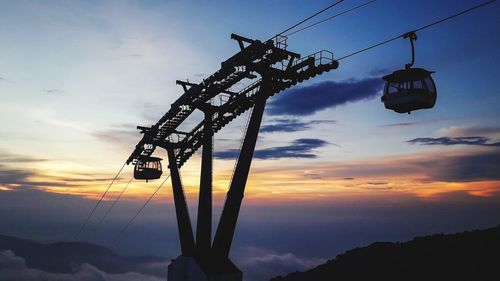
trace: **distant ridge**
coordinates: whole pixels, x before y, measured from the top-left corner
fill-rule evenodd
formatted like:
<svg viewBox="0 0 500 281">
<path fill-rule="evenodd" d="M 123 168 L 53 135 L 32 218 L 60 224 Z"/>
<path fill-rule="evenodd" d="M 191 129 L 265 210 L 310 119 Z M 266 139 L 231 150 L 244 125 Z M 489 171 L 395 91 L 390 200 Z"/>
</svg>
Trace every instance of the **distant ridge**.
<svg viewBox="0 0 500 281">
<path fill-rule="evenodd" d="M 330 261 L 313 269 L 303 272 L 297 272 L 289 274 L 285 277 L 280 276 L 271 279 L 271 281 L 321 281 L 386 280 L 417 280 L 421 281 L 432 280 L 464 280 L 477 281 L 500 280 L 500 224 L 499 226 L 483 230 L 468 231 L 455 234 L 438 234 L 430 236 L 416 238 L 410 241 L 402 243 L 378 242 L 365 247 L 350 250 Z"/>
<path fill-rule="evenodd" d="M 108 248 L 94 244 L 85 242 L 58 242 L 49 244 L 45 244 L 29 240 L 4 235 L 0 235 L 0 251 L 9 250 L 13 251 L 15 255 L 24 258 L 28 267 L 38 269 L 52 273 L 69 273 L 73 272 L 76 266 L 86 263 L 90 264 L 108 273 L 123 273 L 132 271 L 147 274 L 159 276 L 166 276 L 166 265 L 163 272 L 159 272 L 151 269 L 143 265 L 154 263 L 163 263 L 167 261 L 167 258 L 150 256 L 121 256 Z"/>
</svg>

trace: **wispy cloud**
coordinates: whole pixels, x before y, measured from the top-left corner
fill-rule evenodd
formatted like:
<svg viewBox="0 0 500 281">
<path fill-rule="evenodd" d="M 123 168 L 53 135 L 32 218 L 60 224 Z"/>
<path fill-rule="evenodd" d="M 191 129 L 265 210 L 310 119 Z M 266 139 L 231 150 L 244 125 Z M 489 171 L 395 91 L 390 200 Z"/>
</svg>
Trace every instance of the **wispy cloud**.
<svg viewBox="0 0 500 281">
<path fill-rule="evenodd" d="M 381 125 L 381 127 L 405 127 L 414 126 L 418 124 L 417 122 L 402 122 L 400 123 L 393 123 L 389 124 Z"/>
<path fill-rule="evenodd" d="M 34 176 L 37 173 L 33 171 L 20 169 L 10 168 L 4 165 L 0 164 L 0 186 L 4 186 L 21 184 L 25 184 L 29 182 L 29 178 Z"/>
<path fill-rule="evenodd" d="M 62 94 L 66 92 L 64 91 L 59 89 L 53 88 L 51 89 L 47 89 L 46 88 L 45 93 L 50 94 Z"/>
<path fill-rule="evenodd" d="M 320 120 L 306 121 L 304 122 L 297 119 L 276 119 L 270 124 L 266 124 L 261 127 L 260 132 L 263 133 L 286 132 L 294 132 L 301 131 L 309 129 L 314 125 L 319 124 L 334 124 L 337 122 L 334 120 Z"/>
<path fill-rule="evenodd" d="M 500 135 L 500 126 L 454 126 L 446 128 L 439 129 L 438 134 L 442 136 L 454 137 L 475 136 L 489 136 Z"/>
<path fill-rule="evenodd" d="M 386 75 L 391 72 L 393 72 L 389 69 L 385 68 L 376 68 L 372 70 L 368 73 L 372 76 L 378 77 Z"/>
<path fill-rule="evenodd" d="M 417 138 L 406 141 L 411 144 L 432 145 L 442 145 L 446 146 L 459 145 L 486 146 L 500 147 L 500 142 L 491 142 L 489 138 L 485 137 L 477 136 L 473 136 L 469 137 L 450 137 L 428 138 Z"/>
<path fill-rule="evenodd" d="M 132 54 L 128 54 L 127 57 L 132 58 L 139 59 L 144 57 L 144 55 L 137 53 L 130 53 Z"/>
<path fill-rule="evenodd" d="M 291 115 L 300 116 L 311 115 L 318 111 L 354 102 L 371 99 L 377 95 L 383 86 L 383 80 L 378 78 L 367 78 L 360 80 L 349 80 L 341 82 L 328 81 L 315 84 L 308 86 L 293 88 L 277 96 L 270 101 L 267 112 L 271 115 Z"/>
<path fill-rule="evenodd" d="M 138 141 L 142 137 L 137 129 L 135 125 L 129 124 L 119 124 L 113 128 L 106 130 L 97 130 L 92 132 L 91 135 L 104 142 L 111 143 L 109 144 L 124 146 L 128 147 L 132 147 L 133 143 Z"/>
<path fill-rule="evenodd" d="M 29 156 L 10 153 L 10 152 L 0 149 L 0 162 L 3 163 L 23 163 L 42 162 L 49 161 L 49 159 L 44 158 L 40 158 Z"/>
<path fill-rule="evenodd" d="M 143 102 L 139 107 L 141 111 L 141 118 L 145 119 L 148 123 L 156 123 L 159 118 L 165 113 L 165 110 L 161 105 L 149 102 Z"/>
<path fill-rule="evenodd" d="M 427 198 L 458 191 L 474 196 L 492 196 L 500 193 L 500 149 L 496 147 L 490 147 L 455 151 L 447 151 L 446 153 L 428 152 L 405 155 L 326 163 L 310 164 L 298 166 L 254 168 L 254 177 L 250 179 L 255 194 L 266 197 L 270 189 L 284 198 L 288 198 L 293 194 L 304 199 L 319 200 L 348 192 L 357 192 L 361 190 L 384 191 L 415 195 L 418 197 Z"/>
<path fill-rule="evenodd" d="M 92 197 L 98 194 L 103 185 L 108 183 L 113 179 L 101 173 L 76 174 L 74 173 L 59 175 L 53 175 L 42 170 L 29 167 L 21 167 L 13 166 L 20 163 L 13 162 L 12 165 L 0 164 L 0 190 L 12 190 L 16 191 L 25 190 L 36 190 L 46 192 L 65 194 L 72 194 L 87 197 Z M 124 180 L 120 176 L 119 181 Z M 27 162 L 20 162 L 24 164 Z"/>
<path fill-rule="evenodd" d="M 312 139 L 305 138 L 301 139 L 298 139 L 294 141 L 288 146 L 266 148 L 266 149 L 255 150 L 253 157 L 257 159 L 268 159 L 291 158 L 315 158 L 318 156 L 312 152 L 313 150 L 324 146 L 329 143 L 325 141 L 320 139 Z M 237 158 L 239 154 L 239 150 L 235 149 L 230 149 L 228 150 L 214 153 L 214 157 L 221 159 L 232 159 Z"/>
</svg>

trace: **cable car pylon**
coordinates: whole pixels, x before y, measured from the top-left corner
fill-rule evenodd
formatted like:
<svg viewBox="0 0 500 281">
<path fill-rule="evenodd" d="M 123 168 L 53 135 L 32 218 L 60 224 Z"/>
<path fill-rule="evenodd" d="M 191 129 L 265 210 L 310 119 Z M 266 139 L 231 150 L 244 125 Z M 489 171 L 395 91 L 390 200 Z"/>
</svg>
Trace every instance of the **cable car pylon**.
<svg viewBox="0 0 500 281">
<path fill-rule="evenodd" d="M 167 151 L 181 248 L 181 255 L 169 265 L 168 280 L 173 281 L 183 280 L 242 281 L 242 272 L 229 259 L 230 250 L 244 193 L 265 106 L 268 98 L 290 87 L 323 73 L 337 68 L 339 64 L 333 57 L 333 53 L 323 50 L 304 57 L 297 53 L 287 50 L 287 37 L 280 35 L 263 42 L 232 34 L 231 38 L 239 43 L 240 51 L 222 63 L 221 68 L 198 83 L 176 81 L 185 92 L 171 106 L 170 110 L 155 124 L 150 127 L 137 126 L 143 136 L 128 159 L 126 164 L 135 164 L 136 178 L 151 180 L 158 178 L 161 173 L 160 158 L 151 156 L 159 146 Z M 219 223 L 212 243 L 212 221 L 213 135 L 240 115 L 253 108 L 251 114 Z M 196 235 L 194 236 L 180 174 L 181 166 L 201 147 L 203 147 Z M 189 131 L 179 131 L 180 126 L 196 110 L 203 112 L 204 118 Z M 237 84 L 246 83 L 246 87 L 235 91 Z"/>
</svg>

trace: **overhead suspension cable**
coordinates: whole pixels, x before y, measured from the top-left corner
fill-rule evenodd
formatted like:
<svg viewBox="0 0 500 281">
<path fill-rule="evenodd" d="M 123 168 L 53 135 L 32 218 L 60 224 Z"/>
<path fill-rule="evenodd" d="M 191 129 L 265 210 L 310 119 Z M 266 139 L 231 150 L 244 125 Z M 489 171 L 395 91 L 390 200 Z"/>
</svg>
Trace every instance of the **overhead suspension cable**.
<svg viewBox="0 0 500 281">
<path fill-rule="evenodd" d="M 251 107 L 248 113 L 247 118 L 244 125 L 241 139 L 240 140 L 239 151 L 241 152 L 243 145 L 246 133 L 248 129 L 252 113 L 253 113 L 254 107 Z M 231 172 L 231 177 L 229 182 L 229 186 L 230 186 L 233 180 L 234 175 L 236 170 L 236 168 L 238 161 L 240 155 L 238 154 L 237 158 L 235 160 L 232 173 Z"/>
<path fill-rule="evenodd" d="M 132 177 L 121 191 L 118 196 L 114 199 L 113 203 L 109 206 L 106 212 L 97 225 L 94 229 L 94 232 L 97 232 L 103 222 L 109 214 L 116 204 L 120 199 L 125 191 L 128 187 L 134 178 Z"/>
<path fill-rule="evenodd" d="M 97 208 L 100 204 L 107 193 L 115 181 L 121 173 L 124 168 L 126 164 L 126 162 L 125 162 L 113 179 L 107 188 L 89 214 L 84 222 L 81 226 L 77 233 L 75 234 L 73 238 L 74 240 L 78 238 L 79 234 L 80 235 L 94 213 Z"/>
<path fill-rule="evenodd" d="M 287 32 L 298 26 L 311 19 L 328 10 L 344 1 L 345 0 L 338 0 L 323 9 L 308 17 L 290 27 L 279 33 L 276 35 L 282 35 Z"/>
<path fill-rule="evenodd" d="M 462 11 L 460 12 L 447 17 L 436 21 L 416 29 L 386 40 L 368 47 L 354 52 L 339 58 L 336 60 L 339 61 L 345 59 L 358 54 L 380 46 L 391 42 L 403 37 L 404 36 L 409 33 L 414 33 L 429 28 L 446 21 L 457 17 L 477 9 L 485 6 L 494 2 L 496 2 L 496 0 L 490 0 Z"/>
<path fill-rule="evenodd" d="M 119 232 L 114 238 L 111 244 L 111 248 L 112 247 L 117 243 L 124 233 L 132 223 L 139 215 L 145 208 L 147 205 L 152 199 L 160 189 L 170 177 L 170 175 L 169 174 L 151 195 L 143 205 L 137 212 L 127 223 Z"/>
<path fill-rule="evenodd" d="M 315 26 L 318 25 L 342 15 L 353 11 L 368 5 L 372 3 L 378 1 L 376 0 L 372 0 L 367 2 L 356 6 L 344 11 L 314 23 L 297 30 L 291 32 L 284 35 L 284 36 L 288 37 L 292 35 L 297 33 Z"/>
</svg>

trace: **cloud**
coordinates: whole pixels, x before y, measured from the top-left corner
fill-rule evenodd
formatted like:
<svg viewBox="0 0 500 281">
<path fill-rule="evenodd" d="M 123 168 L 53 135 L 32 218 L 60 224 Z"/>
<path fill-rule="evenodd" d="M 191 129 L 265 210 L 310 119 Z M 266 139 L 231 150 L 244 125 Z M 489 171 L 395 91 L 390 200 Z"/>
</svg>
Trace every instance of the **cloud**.
<svg viewBox="0 0 500 281">
<path fill-rule="evenodd" d="M 29 178 L 37 174 L 35 172 L 27 170 L 17 169 L 10 168 L 4 165 L 0 164 L 0 186 L 3 185 L 21 184 L 25 184 L 29 182 Z"/>
<path fill-rule="evenodd" d="M 399 123 L 395 123 L 383 125 L 380 127 L 406 127 L 413 126 L 419 124 L 416 122 L 403 122 Z"/>
<path fill-rule="evenodd" d="M 260 130 L 261 133 L 287 132 L 295 132 L 310 129 L 312 125 L 321 124 L 333 124 L 337 122 L 334 120 L 316 120 L 312 121 L 302 122 L 296 119 L 277 119 L 271 124 L 263 125 Z"/>
<path fill-rule="evenodd" d="M 489 136 L 500 135 L 500 126 L 470 126 L 460 127 L 452 126 L 452 127 L 440 129 L 438 132 L 441 136 L 455 137 L 474 136 Z"/>
<path fill-rule="evenodd" d="M 386 74 L 393 72 L 389 69 L 385 68 L 375 68 L 369 72 L 370 76 L 374 76 L 378 77 L 388 75 Z"/>
<path fill-rule="evenodd" d="M 238 259 L 237 263 L 243 271 L 244 273 L 245 280 L 252 281 L 268 280 L 273 277 L 280 275 L 286 274 L 291 272 L 307 270 L 325 262 L 325 259 L 300 257 L 292 253 L 281 253 L 271 250 L 252 247 L 247 247 L 242 250 L 241 256 L 236 259 Z"/>
<path fill-rule="evenodd" d="M 460 152 L 436 153 L 427 153 L 417 154 L 399 157 L 392 157 L 353 163 L 338 164 L 332 171 L 335 170 L 335 174 L 342 175 L 344 172 L 357 177 L 366 177 L 371 178 L 375 177 L 388 179 L 402 177 L 409 178 L 419 178 L 426 182 L 434 181 L 457 182 L 500 180 L 500 149 L 488 149 L 487 150 Z"/>
<path fill-rule="evenodd" d="M 318 111 L 346 104 L 350 102 L 354 102 L 371 99 L 377 95 L 381 89 L 383 85 L 382 79 L 376 78 L 367 78 L 360 80 L 349 80 L 341 82 L 327 81 L 307 86 L 290 89 L 272 99 L 269 103 L 268 114 L 273 115 L 288 115 L 301 116 L 310 115 Z"/>
<path fill-rule="evenodd" d="M 478 152 L 466 155 L 451 156 L 447 157 L 442 155 L 436 155 L 435 159 L 430 159 L 426 161 L 417 162 L 422 169 L 426 169 L 428 176 L 434 180 L 441 181 L 455 182 L 470 181 L 500 180 L 500 149 L 494 149 L 496 150 Z"/>
<path fill-rule="evenodd" d="M 485 146 L 489 146 L 500 147 L 500 142 L 491 143 L 489 138 L 485 137 L 477 136 L 473 136 L 469 137 L 450 137 L 428 138 L 417 138 L 407 141 L 407 142 L 411 144 L 432 145 L 443 145 L 447 146 L 456 145 L 462 145 Z"/>
<path fill-rule="evenodd" d="M 266 149 L 255 150 L 253 157 L 257 159 L 267 159 L 290 158 L 315 158 L 318 156 L 311 151 L 314 149 L 319 148 L 324 146 L 329 143 L 320 139 L 314 139 L 305 138 L 301 139 L 298 139 L 294 141 L 288 146 L 266 148 Z M 232 159 L 237 158 L 239 154 L 239 150 L 235 149 L 230 149 L 228 150 L 214 153 L 214 157 L 221 159 Z"/>
<path fill-rule="evenodd" d="M 56 176 L 48 174 L 40 170 L 29 168 L 20 168 L 9 165 L 0 164 L 0 188 L 8 190 L 37 189 L 52 192 L 59 192 L 66 193 L 72 191 L 77 192 L 83 195 L 82 190 L 89 190 L 89 187 L 99 186 L 100 184 L 107 183 L 113 179 L 104 174 L 88 173 L 81 173 L 73 174 L 73 176 Z M 21 158 L 22 161 L 27 160 L 30 160 Z"/>
<path fill-rule="evenodd" d="M 42 162 L 49 161 L 48 159 L 42 158 L 38 158 L 22 155 L 14 154 L 1 149 L 0 150 L 0 162 L 3 163 L 23 163 Z"/>
<path fill-rule="evenodd" d="M 65 91 L 58 89 L 52 88 L 54 89 L 47 89 L 44 91 L 48 94 L 61 94 L 65 93 Z"/>
<path fill-rule="evenodd" d="M 7 82 L 8 80 L 2 77 L 0 77 L 0 82 Z"/>
<path fill-rule="evenodd" d="M 130 272 L 118 274 L 112 274 L 104 272 L 93 266 L 85 263 L 75 267 L 74 273 L 52 273 L 33 268 L 27 266 L 24 258 L 15 255 L 15 253 L 9 250 L 0 252 L 0 280 L 5 281 L 79 281 L 159 281 L 164 279 L 153 276 L 141 274 L 136 272 Z"/>
<path fill-rule="evenodd" d="M 130 124 L 119 124 L 108 130 L 96 130 L 91 133 L 91 135 L 99 140 L 104 142 L 109 143 L 115 146 L 118 145 L 128 150 L 137 142 L 143 137 L 136 128 L 136 125 Z"/>
<path fill-rule="evenodd" d="M 127 57 L 133 58 L 137 58 L 137 59 L 145 57 L 144 56 L 144 55 L 137 53 L 131 53 L 133 54 L 128 54 Z"/>
<path fill-rule="evenodd" d="M 454 151 L 453 150 L 425 152 L 403 155 L 333 162 L 295 165 L 256 167 L 253 171 L 254 176 L 251 180 L 254 198 L 271 198 L 285 200 L 292 198 L 299 198 L 303 200 L 329 200 L 340 194 L 349 194 L 363 189 L 374 190 L 391 190 L 391 194 L 408 194 L 421 198 L 435 198 L 442 195 L 460 191 L 470 196 L 490 197 L 500 193 L 500 149 L 496 147 L 481 147 Z M 268 194 L 270 189 L 275 194 Z"/>
<path fill-rule="evenodd" d="M 385 182 L 367 182 L 367 184 L 372 185 L 378 186 L 379 185 L 386 185 L 389 183 Z"/>
</svg>

